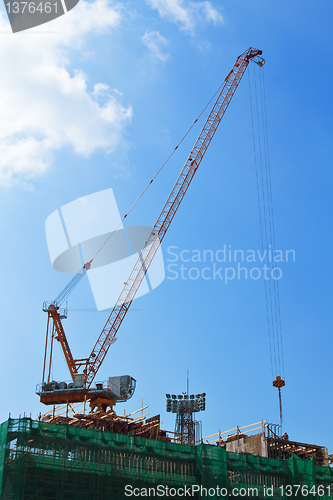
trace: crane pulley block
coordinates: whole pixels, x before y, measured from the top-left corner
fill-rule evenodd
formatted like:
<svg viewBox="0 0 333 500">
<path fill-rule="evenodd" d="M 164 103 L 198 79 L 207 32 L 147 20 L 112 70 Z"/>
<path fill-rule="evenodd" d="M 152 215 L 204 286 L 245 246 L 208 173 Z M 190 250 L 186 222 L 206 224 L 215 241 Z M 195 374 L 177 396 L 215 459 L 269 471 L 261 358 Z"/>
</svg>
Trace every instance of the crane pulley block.
<svg viewBox="0 0 333 500">
<path fill-rule="evenodd" d="M 280 390 L 284 385 L 285 387 L 285 382 L 286 381 L 282 380 L 280 376 L 277 376 L 275 380 L 273 382 L 273 386 L 279 389 Z"/>
</svg>

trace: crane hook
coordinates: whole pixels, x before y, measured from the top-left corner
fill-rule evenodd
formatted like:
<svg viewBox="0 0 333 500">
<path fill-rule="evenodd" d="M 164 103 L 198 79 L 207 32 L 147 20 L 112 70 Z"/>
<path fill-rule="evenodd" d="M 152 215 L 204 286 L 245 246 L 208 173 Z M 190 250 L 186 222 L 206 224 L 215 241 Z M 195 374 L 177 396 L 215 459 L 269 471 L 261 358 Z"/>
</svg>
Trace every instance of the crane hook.
<svg viewBox="0 0 333 500">
<path fill-rule="evenodd" d="M 278 376 L 277 376 L 275 380 L 273 382 L 273 386 L 277 388 L 278 388 L 279 396 L 280 415 L 280 424 L 282 427 L 282 420 L 283 422 L 282 415 L 282 404 L 281 393 L 281 389 L 284 385 L 285 387 L 285 381 L 280 378 L 282 377 Z"/>
</svg>

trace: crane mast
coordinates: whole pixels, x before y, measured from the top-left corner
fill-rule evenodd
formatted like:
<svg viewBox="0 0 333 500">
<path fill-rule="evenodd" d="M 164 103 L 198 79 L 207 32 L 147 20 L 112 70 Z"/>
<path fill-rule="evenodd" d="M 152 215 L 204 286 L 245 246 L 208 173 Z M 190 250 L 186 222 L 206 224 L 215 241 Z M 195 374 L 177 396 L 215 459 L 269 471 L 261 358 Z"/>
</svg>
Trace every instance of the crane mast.
<svg viewBox="0 0 333 500">
<path fill-rule="evenodd" d="M 88 358 L 81 360 L 75 360 L 71 353 L 61 321 L 61 315 L 57 306 L 51 304 L 47 310 L 49 319 L 53 319 L 53 324 L 66 359 L 73 381 L 74 381 L 80 367 L 84 366 L 83 373 L 85 394 L 91 391 L 90 387 L 109 349 L 115 338 L 121 324 L 128 311 L 156 253 L 181 203 L 206 152 L 251 59 L 261 67 L 265 61 L 260 57 L 263 51 L 250 48 L 238 57 L 232 69 L 225 79 L 222 89 L 194 145 L 148 238 L 125 284 L 121 293 L 108 318 Z M 49 404 L 46 399 L 41 396 L 41 401 Z M 45 372 L 45 360 L 44 362 L 44 374 Z"/>
</svg>

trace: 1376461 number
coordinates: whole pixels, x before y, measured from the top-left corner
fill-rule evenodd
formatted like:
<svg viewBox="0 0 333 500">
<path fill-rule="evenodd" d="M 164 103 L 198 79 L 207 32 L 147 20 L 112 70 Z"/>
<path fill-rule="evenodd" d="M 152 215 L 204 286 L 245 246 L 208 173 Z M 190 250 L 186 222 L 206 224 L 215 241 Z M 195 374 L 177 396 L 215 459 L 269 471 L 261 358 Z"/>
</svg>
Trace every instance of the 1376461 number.
<svg viewBox="0 0 333 500">
<path fill-rule="evenodd" d="M 304 485 L 287 485 L 278 487 L 280 491 L 281 496 L 292 497 L 299 495 L 303 497 L 308 497 L 313 498 L 318 497 L 322 497 L 325 495 L 331 496 L 331 486 L 329 485 L 326 486 L 322 485 L 317 485 L 312 486 Z"/>
<path fill-rule="evenodd" d="M 22 1 L 20 2 L 10 2 L 6 3 L 7 10 L 8 14 L 13 13 L 15 14 L 20 13 L 28 13 L 32 14 L 37 13 L 44 13 L 49 14 L 52 12 L 57 14 L 57 3 L 45 2 L 41 2 L 39 3 Z"/>
</svg>

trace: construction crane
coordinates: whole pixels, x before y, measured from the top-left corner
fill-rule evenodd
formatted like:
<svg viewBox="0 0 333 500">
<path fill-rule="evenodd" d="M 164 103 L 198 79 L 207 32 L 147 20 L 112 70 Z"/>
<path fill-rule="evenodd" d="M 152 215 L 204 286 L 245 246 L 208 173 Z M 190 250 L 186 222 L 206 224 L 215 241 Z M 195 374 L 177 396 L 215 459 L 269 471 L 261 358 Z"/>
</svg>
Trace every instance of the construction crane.
<svg viewBox="0 0 333 500">
<path fill-rule="evenodd" d="M 109 377 L 107 384 L 103 383 L 97 383 L 95 388 L 91 386 L 111 344 L 116 340 L 116 335 L 123 320 L 157 251 L 161 244 L 203 158 L 233 96 L 251 60 L 262 67 L 265 62 L 261 57 L 262 51 L 250 48 L 238 57 L 232 69 L 225 79 L 218 97 L 180 174 L 139 256 L 129 277 L 125 283 L 123 289 L 106 322 L 89 356 L 83 359 L 74 359 L 70 349 L 61 320 L 67 317 L 67 309 L 61 309 L 56 302 L 44 304 L 43 310 L 48 313 L 48 318 L 43 373 L 43 382 L 37 386 L 36 392 L 40 397 L 40 401 L 45 404 L 59 404 L 89 401 L 92 409 L 96 408 L 105 410 L 108 406 L 112 407 L 116 401 L 125 401 L 133 395 L 136 382 L 133 378 L 127 375 L 119 377 Z M 53 346 L 54 339 L 59 341 L 67 363 L 72 379 L 72 383 L 50 381 Z M 90 269 L 91 261 L 84 265 L 86 271 Z"/>
</svg>

